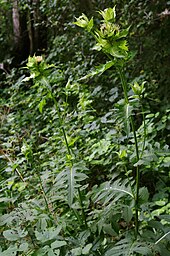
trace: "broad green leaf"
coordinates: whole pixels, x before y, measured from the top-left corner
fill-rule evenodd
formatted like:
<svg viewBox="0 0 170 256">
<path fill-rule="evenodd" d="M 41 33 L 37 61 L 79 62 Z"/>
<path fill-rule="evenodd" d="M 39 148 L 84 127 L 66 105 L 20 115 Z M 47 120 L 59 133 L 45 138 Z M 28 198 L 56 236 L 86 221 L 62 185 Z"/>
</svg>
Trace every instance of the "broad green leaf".
<svg viewBox="0 0 170 256">
<path fill-rule="evenodd" d="M 26 241 L 25 243 L 23 243 L 19 246 L 18 251 L 23 251 L 24 252 L 28 250 L 29 245 Z"/>
<path fill-rule="evenodd" d="M 17 251 L 18 251 L 16 246 L 10 246 L 6 251 L 5 249 L 2 253 L 2 251 L 0 252 L 0 256 L 13 256 L 17 255 Z"/>
<path fill-rule="evenodd" d="M 56 255 L 50 247 L 48 251 L 48 256 L 56 256 Z"/>
<path fill-rule="evenodd" d="M 82 254 L 84 255 L 88 255 L 87 254 L 89 255 L 90 250 L 92 247 L 92 243 L 87 244 L 82 250 Z"/>
<path fill-rule="evenodd" d="M 5 230 L 3 233 L 3 235 L 7 240 L 12 241 L 16 241 L 21 238 L 26 236 L 28 232 L 26 231 L 12 230 L 13 229 L 9 230 Z"/>
<path fill-rule="evenodd" d="M 82 248 L 80 247 L 76 248 L 75 248 L 71 250 L 71 252 L 73 256 L 77 256 L 82 255 Z"/>
<path fill-rule="evenodd" d="M 123 210 L 122 216 L 124 220 L 128 223 L 130 222 L 133 216 L 132 209 L 130 206 L 125 206 L 124 205 Z"/>
<path fill-rule="evenodd" d="M 111 224 L 104 224 L 103 227 L 103 231 L 107 234 L 108 234 L 112 236 L 117 236 L 117 234 L 114 229 L 113 229 Z M 101 227 L 102 229 L 102 226 Z"/>
<path fill-rule="evenodd" d="M 51 248 L 54 249 L 56 249 L 61 247 L 65 245 L 66 245 L 68 244 L 64 241 L 61 241 L 57 240 L 51 244 Z"/>
<path fill-rule="evenodd" d="M 140 204 L 142 204 L 148 202 L 149 197 L 149 193 L 147 188 L 145 187 L 143 187 L 139 189 L 139 200 Z"/>
<path fill-rule="evenodd" d="M 59 226 L 56 228 L 52 227 L 48 229 L 46 229 L 40 232 L 36 230 L 35 233 L 36 239 L 42 242 L 43 243 L 50 240 L 54 239 L 58 235 L 61 230 L 61 226 Z"/>
<path fill-rule="evenodd" d="M 163 160 L 163 165 L 166 167 L 170 167 L 170 157 L 165 157 Z"/>
</svg>

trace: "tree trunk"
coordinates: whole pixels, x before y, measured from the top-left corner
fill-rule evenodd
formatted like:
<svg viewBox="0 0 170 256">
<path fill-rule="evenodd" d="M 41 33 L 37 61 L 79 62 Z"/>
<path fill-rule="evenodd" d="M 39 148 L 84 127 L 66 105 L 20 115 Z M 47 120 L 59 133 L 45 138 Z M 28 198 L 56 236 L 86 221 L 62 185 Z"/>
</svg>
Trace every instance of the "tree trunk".
<svg viewBox="0 0 170 256">
<path fill-rule="evenodd" d="M 46 18 L 44 15 L 41 15 L 40 10 L 40 1 L 38 0 L 31 0 L 30 3 L 30 7 L 31 13 L 29 10 L 28 17 L 28 29 L 29 33 L 30 49 L 30 54 L 31 56 L 35 54 L 35 53 L 39 54 L 43 49 L 44 47 L 46 50 L 46 43 L 47 37 L 46 39 L 47 32 L 44 26 Z"/>
<path fill-rule="evenodd" d="M 13 27 L 14 39 L 15 47 L 19 49 L 20 49 L 21 35 L 20 22 L 20 18 L 18 4 L 18 0 L 13 0 L 12 16 L 13 22 Z"/>
<path fill-rule="evenodd" d="M 39 7 L 39 0 L 33 0 L 33 10 L 34 26 L 34 48 L 36 52 L 39 46 L 39 35 L 40 37 L 39 33 L 40 35 L 39 30 L 39 24 L 38 24 L 40 20 Z"/>
</svg>

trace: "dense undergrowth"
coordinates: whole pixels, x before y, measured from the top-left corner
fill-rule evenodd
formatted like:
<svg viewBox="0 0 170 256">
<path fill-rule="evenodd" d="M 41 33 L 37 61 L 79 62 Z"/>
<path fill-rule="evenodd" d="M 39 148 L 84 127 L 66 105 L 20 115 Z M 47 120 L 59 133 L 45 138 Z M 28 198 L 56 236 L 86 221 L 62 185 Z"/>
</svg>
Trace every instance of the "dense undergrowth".
<svg viewBox="0 0 170 256">
<path fill-rule="evenodd" d="M 102 17 L 101 26 L 97 30 L 93 23 L 93 19 L 88 19 L 84 14 L 74 22 L 84 28 L 93 35 L 86 36 L 89 47 L 94 47 L 94 37 L 98 43 L 94 48 L 104 53 L 88 55 L 87 48 L 74 49 L 74 58 L 65 62 L 64 48 L 59 50 L 55 45 L 64 41 L 70 49 L 68 37 L 62 36 L 57 38 L 48 58 L 40 56 L 29 57 L 26 67 L 19 70 L 14 70 L 5 77 L 6 81 L 1 88 L 0 115 L 1 122 L 0 149 L 0 192 L 0 255 L 4 256 L 17 255 L 59 255 L 63 256 L 90 255 L 114 256 L 128 255 L 143 255 L 168 256 L 170 251 L 170 228 L 169 177 L 170 155 L 167 136 L 169 129 L 170 109 L 153 113 L 149 103 L 149 83 L 142 74 L 132 79 L 128 66 L 133 66 L 133 54 L 128 50 L 126 38 L 129 29 L 122 29 L 115 22 L 115 9 L 110 8 L 100 13 Z M 99 54 L 103 55 L 103 63 L 95 67 L 99 60 Z M 51 64 L 56 57 L 56 53 L 60 56 L 55 65 Z M 88 56 L 85 62 L 86 53 Z"/>
</svg>

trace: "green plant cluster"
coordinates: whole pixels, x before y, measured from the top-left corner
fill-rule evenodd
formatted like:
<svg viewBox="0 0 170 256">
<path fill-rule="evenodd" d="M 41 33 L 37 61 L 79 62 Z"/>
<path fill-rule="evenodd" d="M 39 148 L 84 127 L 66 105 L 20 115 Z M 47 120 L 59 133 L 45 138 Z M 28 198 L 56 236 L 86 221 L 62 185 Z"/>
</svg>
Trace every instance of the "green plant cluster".
<svg viewBox="0 0 170 256">
<path fill-rule="evenodd" d="M 4 87 L 1 91 L 0 108 L 1 131 L 0 140 L 0 255 L 5 256 L 17 255 L 28 256 L 76 256 L 80 255 L 99 256 L 136 256 L 143 255 L 168 256 L 170 251 L 170 224 L 169 181 L 170 151 L 164 134 L 168 129 L 170 117 L 170 109 L 166 109 L 165 113 L 159 112 L 153 113 L 147 101 L 149 97 L 147 88 L 150 83 L 138 77 L 130 81 L 127 72 L 129 63 L 133 62 L 134 54 L 129 51 L 127 40 L 129 28 L 123 28 L 116 23 L 116 8 L 108 8 L 99 12 L 102 21 L 94 22 L 93 18 L 88 19 L 85 13 L 75 20 L 75 24 L 85 29 L 91 35 L 86 37 L 93 48 L 93 40 L 97 41 L 94 50 L 100 51 L 106 63 L 100 62 L 98 58 L 88 55 L 89 59 L 84 63 L 79 51 L 75 52 L 74 60 L 64 64 L 64 46 L 59 57 L 55 55 L 55 50 L 51 51 L 47 60 L 42 56 L 29 57 L 25 68 L 19 69 L 19 75 L 15 69 L 8 75 Z M 64 35 L 61 39 L 66 42 L 66 47 L 70 47 L 68 38 Z M 58 65 L 51 64 L 55 58 Z M 58 44 L 58 37 L 53 45 Z M 89 66 L 93 68 L 88 72 Z M 59 55 L 60 50 L 56 49 Z"/>
</svg>

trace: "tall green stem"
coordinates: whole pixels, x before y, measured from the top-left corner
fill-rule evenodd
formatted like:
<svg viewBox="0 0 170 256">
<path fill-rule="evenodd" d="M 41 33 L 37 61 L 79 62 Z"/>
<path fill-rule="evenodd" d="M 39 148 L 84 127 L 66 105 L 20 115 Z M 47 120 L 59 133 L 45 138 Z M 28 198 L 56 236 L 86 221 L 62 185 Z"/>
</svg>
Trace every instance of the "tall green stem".
<svg viewBox="0 0 170 256">
<path fill-rule="evenodd" d="M 55 97 L 49 84 L 47 79 L 44 77 L 43 76 L 42 80 L 48 90 L 53 101 L 58 115 L 59 121 L 59 127 L 60 127 L 63 134 L 64 139 L 68 154 L 71 156 L 70 164 L 71 162 L 71 168 L 73 168 L 73 153 L 72 153 L 70 148 L 69 145 L 66 134 L 66 132 L 63 126 L 63 121 L 61 115 L 59 106 L 57 101 Z M 81 208 L 82 212 L 82 216 L 84 220 L 85 225 L 87 228 L 87 224 L 85 212 L 84 210 L 82 198 L 80 189 L 78 187 L 78 192 Z M 73 208 L 73 212 L 75 213 L 75 211 Z M 77 214 L 75 214 L 76 216 L 77 218 Z"/>
<path fill-rule="evenodd" d="M 144 133 L 144 137 L 142 149 L 140 156 L 141 159 L 142 156 L 145 148 L 146 136 L 146 124 L 144 111 L 143 104 L 142 106 L 142 113 L 143 121 Z"/>
<path fill-rule="evenodd" d="M 136 188 L 135 205 L 135 238 L 137 238 L 139 230 L 139 217 L 138 219 L 139 211 L 139 182 L 140 178 L 139 167 L 138 165 L 136 168 Z M 127 81 L 125 77 L 123 69 L 120 67 L 118 67 L 118 71 L 120 76 L 122 87 L 123 88 L 124 96 L 126 104 L 129 104 L 129 102 L 127 90 Z M 136 157 L 136 162 L 138 162 L 140 158 L 139 155 L 138 143 L 137 138 L 134 121 L 132 116 L 129 117 L 129 118 L 132 130 L 135 143 Z"/>
</svg>

